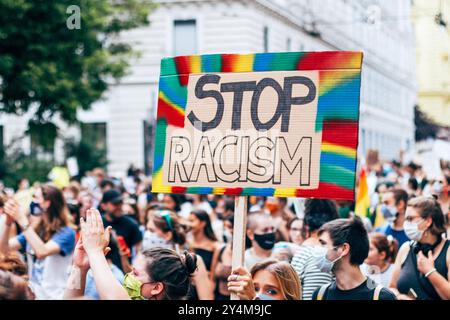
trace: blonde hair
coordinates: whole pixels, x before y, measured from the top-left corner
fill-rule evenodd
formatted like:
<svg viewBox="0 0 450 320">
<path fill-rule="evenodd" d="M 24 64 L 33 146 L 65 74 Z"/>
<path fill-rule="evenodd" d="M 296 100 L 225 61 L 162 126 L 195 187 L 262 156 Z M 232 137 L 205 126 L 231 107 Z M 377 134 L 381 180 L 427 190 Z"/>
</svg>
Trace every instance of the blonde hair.
<svg viewBox="0 0 450 320">
<path fill-rule="evenodd" d="M 271 260 L 267 260 L 256 264 L 252 267 L 251 271 L 252 279 L 258 271 L 264 270 L 270 272 L 277 280 L 280 286 L 282 294 L 285 300 L 301 300 L 301 286 L 300 281 L 297 274 L 293 268 L 289 263 L 283 261 Z"/>
</svg>

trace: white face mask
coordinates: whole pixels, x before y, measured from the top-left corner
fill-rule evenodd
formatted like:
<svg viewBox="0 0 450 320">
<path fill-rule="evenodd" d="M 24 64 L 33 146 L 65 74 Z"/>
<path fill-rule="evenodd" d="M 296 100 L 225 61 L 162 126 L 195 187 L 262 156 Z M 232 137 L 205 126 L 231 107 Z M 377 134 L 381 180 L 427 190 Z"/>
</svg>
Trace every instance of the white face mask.
<svg viewBox="0 0 450 320">
<path fill-rule="evenodd" d="M 409 239 L 419 242 L 423 235 L 424 231 L 418 229 L 420 228 L 418 226 L 421 222 L 423 220 L 420 220 L 420 222 L 414 223 L 415 222 L 405 221 L 403 227 L 405 232 Z"/>
<path fill-rule="evenodd" d="M 225 229 L 223 232 L 223 236 L 225 237 L 226 243 L 231 243 L 232 241 L 233 236 L 231 232 L 229 230 Z"/>
<path fill-rule="evenodd" d="M 146 249 L 157 247 L 161 247 L 166 248 L 173 249 L 173 244 L 169 241 L 161 237 L 155 233 L 151 232 L 147 230 L 144 234 L 143 245 Z"/>
<path fill-rule="evenodd" d="M 316 265 L 319 270 L 324 273 L 331 273 L 336 262 L 342 258 L 342 256 L 340 256 L 333 260 L 328 260 L 327 255 L 328 249 L 324 247 L 317 247 L 316 249 L 315 247 L 315 252 L 313 253 Z"/>
</svg>

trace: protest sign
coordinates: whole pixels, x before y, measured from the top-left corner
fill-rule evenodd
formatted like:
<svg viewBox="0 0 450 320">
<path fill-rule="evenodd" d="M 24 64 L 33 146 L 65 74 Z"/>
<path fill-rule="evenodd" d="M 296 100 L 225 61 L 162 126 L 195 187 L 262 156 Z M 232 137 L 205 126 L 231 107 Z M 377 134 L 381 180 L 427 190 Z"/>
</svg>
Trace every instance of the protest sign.
<svg viewBox="0 0 450 320">
<path fill-rule="evenodd" d="M 306 197 L 354 200 L 354 192 L 358 127 L 362 52 L 323 52 L 291 53 L 223 54 L 185 56 L 163 59 L 161 63 L 153 179 L 152 184 L 153 192 L 176 193 L 224 194 L 239 196 L 257 195 L 266 196 Z"/>
</svg>

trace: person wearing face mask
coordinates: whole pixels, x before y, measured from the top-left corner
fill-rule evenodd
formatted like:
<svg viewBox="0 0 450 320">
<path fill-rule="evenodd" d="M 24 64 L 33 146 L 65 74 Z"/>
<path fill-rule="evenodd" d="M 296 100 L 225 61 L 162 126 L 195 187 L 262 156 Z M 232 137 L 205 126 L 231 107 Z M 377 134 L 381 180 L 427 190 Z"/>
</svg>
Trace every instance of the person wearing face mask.
<svg viewBox="0 0 450 320">
<path fill-rule="evenodd" d="M 324 224 L 338 218 L 338 213 L 337 208 L 334 202 L 330 200 L 320 199 L 309 199 L 305 201 L 305 210 L 303 232 L 305 240 L 296 252 L 291 262 L 300 279 L 302 287 L 302 300 L 311 300 L 313 294 L 316 289 L 332 281 L 332 274 L 329 272 L 322 272 L 316 265 L 314 258 L 314 254 L 321 245 L 319 239 L 319 230 Z"/>
<path fill-rule="evenodd" d="M 397 241 L 391 236 L 387 237 L 380 233 L 373 233 L 369 235 L 370 241 L 370 247 L 368 256 L 361 267 L 361 269 L 366 276 L 370 277 L 380 284 L 384 286 L 388 287 L 391 279 L 395 259 L 398 249 Z"/>
<path fill-rule="evenodd" d="M 403 245 L 400 249 L 396 260 L 390 285 L 397 294 L 399 299 L 440 300 L 450 300 L 450 240 L 447 240 L 442 236 L 445 232 L 444 216 L 438 202 L 432 197 L 418 197 L 410 200 L 408 204 L 404 226 L 406 232 L 411 241 Z"/>
<path fill-rule="evenodd" d="M 4 209 L 5 217 L 4 221 L 0 221 L 0 253 L 6 253 L 10 250 L 24 250 L 27 259 L 30 284 L 38 300 L 48 300 L 61 299 L 64 291 L 64 287 L 67 279 L 67 270 L 71 262 L 71 255 L 75 246 L 75 227 L 71 221 L 71 217 L 62 193 L 59 189 L 52 185 L 45 184 L 36 189 L 34 199 L 39 206 L 41 213 L 35 226 L 33 223 L 20 207 L 18 203 L 12 199 L 7 202 Z M 10 228 L 14 220 L 18 223 L 22 231 L 17 237 L 9 238 Z"/>
<path fill-rule="evenodd" d="M 115 189 L 110 189 L 103 194 L 101 206 L 105 213 L 103 216 L 103 222 L 105 226 L 111 226 L 118 236 L 122 236 L 124 239 L 127 246 L 131 251 L 134 257 L 139 251 L 143 238 L 137 222 L 123 212 L 123 199 L 121 193 Z"/>
<path fill-rule="evenodd" d="M 213 257 L 213 260 L 211 266 L 211 276 L 212 280 L 215 285 L 214 294 L 215 300 L 230 300 L 230 294 L 227 285 L 227 281 L 228 277 L 231 273 L 232 269 L 232 240 L 233 236 L 234 216 L 227 216 L 224 220 L 224 231 L 223 231 L 226 242 L 216 253 Z"/>
<path fill-rule="evenodd" d="M 186 242 L 186 238 L 187 226 L 181 223 L 177 215 L 172 211 L 161 209 L 163 210 L 152 210 L 149 214 L 143 241 L 142 251 L 157 247 L 160 247 L 172 249 L 178 252 L 188 249 Z"/>
<path fill-rule="evenodd" d="M 322 245 L 322 251 L 315 256 L 316 263 L 319 269 L 323 272 L 332 272 L 336 278 L 329 284 L 324 285 L 316 290 L 313 295 L 313 300 L 396 300 L 395 296 L 391 291 L 367 277 L 360 271 L 360 266 L 368 256 L 369 248 L 369 241 L 367 232 L 362 221 L 359 217 L 348 219 L 339 219 L 329 222 L 322 226 L 319 232 L 319 240 Z"/>
<path fill-rule="evenodd" d="M 74 253 L 72 268 L 64 295 L 65 299 L 71 299 L 83 296 L 87 272 L 91 270 L 100 299 L 105 300 L 178 300 L 187 298 L 191 285 L 191 279 L 197 268 L 197 256 L 186 251 L 180 254 L 171 249 L 157 248 L 147 250 L 138 255 L 133 264 L 133 271 L 125 275 L 122 285 L 115 277 L 105 257 L 109 250 L 108 246 L 111 228 L 104 229 L 102 220 L 97 210 L 93 209 L 87 212 L 86 221 L 81 220 L 81 237 Z"/>
<path fill-rule="evenodd" d="M 238 296 L 242 300 L 301 300 L 301 284 L 295 271 L 289 263 L 275 260 L 266 260 L 266 261 L 255 264 L 249 273 L 245 268 L 241 267 L 234 270 L 228 278 L 228 287 L 230 291 Z"/>
<path fill-rule="evenodd" d="M 247 235 L 253 246 L 245 251 L 245 266 L 249 271 L 253 266 L 253 265 L 270 257 L 276 241 L 275 236 L 275 228 L 273 220 L 269 215 L 262 213 L 253 213 L 248 216 L 247 231 Z"/>
<path fill-rule="evenodd" d="M 294 213 L 287 207 L 287 199 L 278 197 L 267 197 L 265 204 L 265 208 L 270 214 L 275 224 L 276 232 L 276 237 L 277 241 L 289 241 L 289 231 L 287 225 L 289 221 L 296 217 Z"/>
<path fill-rule="evenodd" d="M 396 239 L 399 245 L 400 246 L 409 240 L 403 228 L 405 217 L 406 205 L 408 200 L 408 196 L 407 192 L 402 189 L 395 189 L 387 192 L 383 194 L 382 199 L 382 204 L 380 210 L 384 217 L 387 221 L 384 225 L 380 227 L 375 230 L 377 232 L 381 232 L 387 236 L 391 236 Z"/>
</svg>

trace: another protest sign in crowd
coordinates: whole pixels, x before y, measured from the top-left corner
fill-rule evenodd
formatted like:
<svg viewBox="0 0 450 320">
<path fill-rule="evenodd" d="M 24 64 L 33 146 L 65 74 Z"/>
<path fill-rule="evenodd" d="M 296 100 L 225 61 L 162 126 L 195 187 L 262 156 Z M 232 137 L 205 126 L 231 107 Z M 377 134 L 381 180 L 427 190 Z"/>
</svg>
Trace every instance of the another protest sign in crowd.
<svg viewBox="0 0 450 320">
<path fill-rule="evenodd" d="M 124 179 L 109 178 L 102 169 L 96 169 L 80 179 L 73 179 L 65 184 L 46 183 L 29 185 L 26 179 L 21 180 L 15 191 L 2 187 L 0 202 L 0 299 L 151 299 L 228 300 L 232 292 L 242 299 L 315 300 L 338 299 L 386 300 L 401 299 L 450 299 L 450 208 L 450 172 L 448 164 L 443 165 L 441 179 L 429 180 L 420 166 L 387 162 L 366 168 L 366 175 L 358 183 L 367 185 L 368 206 L 363 213 L 356 211 L 354 202 L 319 199 L 302 199 L 250 196 L 249 201 L 245 265 L 234 270 L 231 265 L 234 216 L 234 197 L 225 195 L 155 194 L 151 192 L 151 179 L 138 170 L 130 170 Z"/>
</svg>

